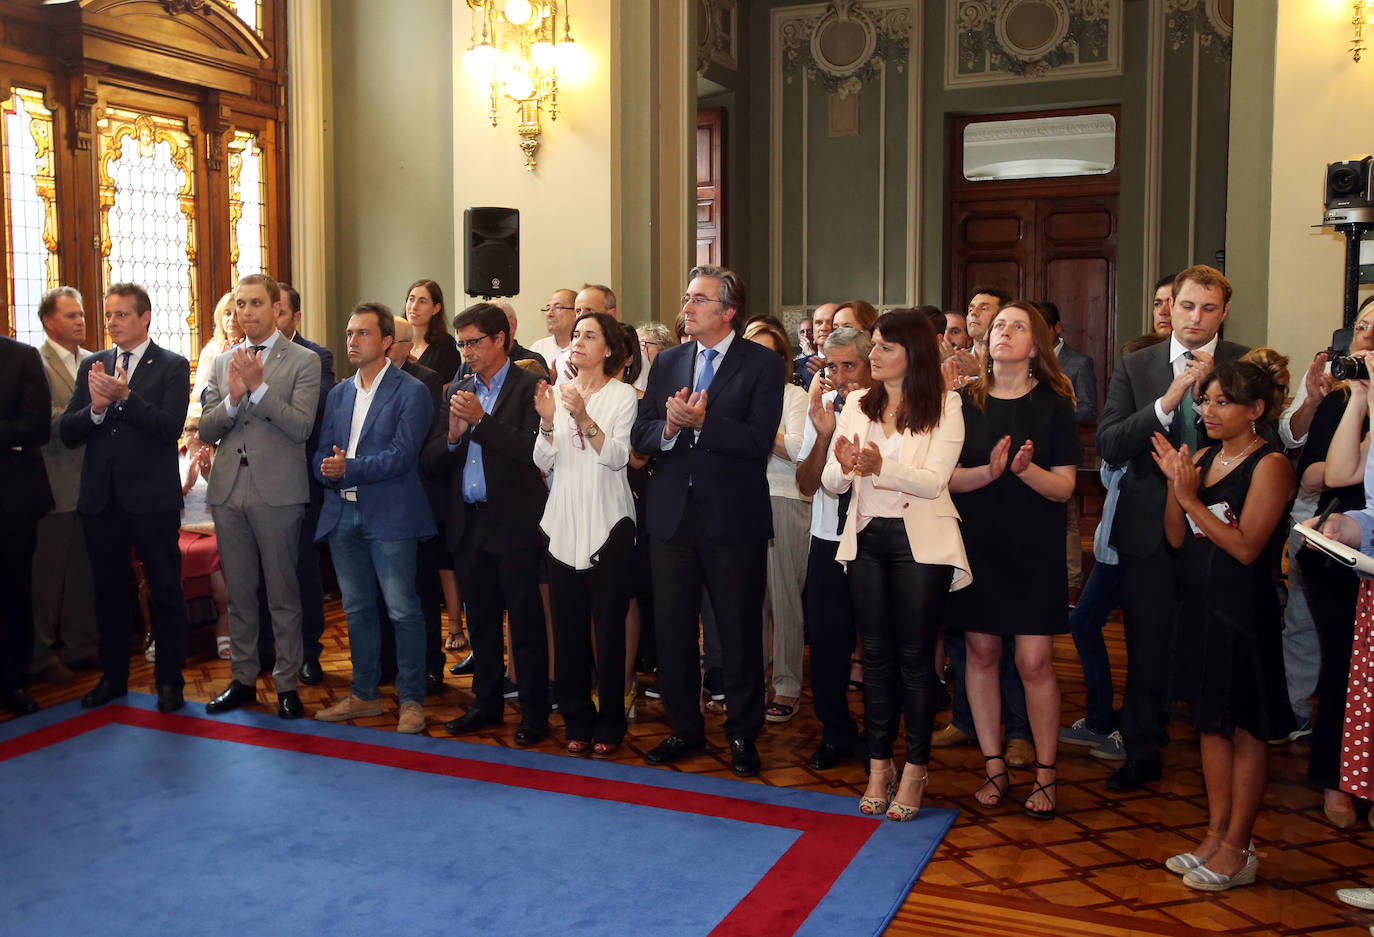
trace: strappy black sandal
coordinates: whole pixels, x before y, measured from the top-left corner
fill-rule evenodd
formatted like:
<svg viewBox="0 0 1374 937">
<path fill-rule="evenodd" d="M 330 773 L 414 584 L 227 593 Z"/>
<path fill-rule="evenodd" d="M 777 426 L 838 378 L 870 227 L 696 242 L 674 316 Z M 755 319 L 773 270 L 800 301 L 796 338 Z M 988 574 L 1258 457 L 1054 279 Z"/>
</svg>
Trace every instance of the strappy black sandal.
<svg viewBox="0 0 1374 937">
<path fill-rule="evenodd" d="M 1057 787 L 1057 775 L 1056 779 L 1045 785 L 1035 782 L 1024 806 L 1026 814 L 1038 820 L 1048 821 L 1055 818 L 1056 814 L 1055 798 L 1051 794 L 1051 789 Z M 1036 810 L 1029 805 L 1030 798 L 1034 797 L 1036 793 L 1043 793 L 1051 802 L 1051 807 L 1047 810 Z M 1037 770 L 1052 770 L 1057 772 L 1057 765 L 1043 765 L 1036 760 L 1033 767 Z"/>
<path fill-rule="evenodd" d="M 1005 770 L 996 774 L 988 774 L 983 783 L 974 793 L 975 799 L 980 805 L 986 808 L 994 808 L 999 806 L 1010 791 L 1010 779 L 1007 772 L 1004 753 L 984 757 L 986 773 L 986 763 L 995 760 L 1002 760 Z M 992 803 L 985 803 L 977 799 L 977 794 L 990 784 L 994 787 L 996 798 Z M 1006 788 L 999 784 L 997 779 L 1006 779 Z"/>
</svg>

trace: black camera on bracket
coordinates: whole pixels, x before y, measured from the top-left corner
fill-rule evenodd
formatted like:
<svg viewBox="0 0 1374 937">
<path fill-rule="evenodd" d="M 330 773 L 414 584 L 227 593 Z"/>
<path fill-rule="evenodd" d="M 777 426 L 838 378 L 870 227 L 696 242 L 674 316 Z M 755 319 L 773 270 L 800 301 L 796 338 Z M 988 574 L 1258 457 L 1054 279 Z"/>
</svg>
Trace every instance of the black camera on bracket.
<svg viewBox="0 0 1374 937">
<path fill-rule="evenodd" d="M 1326 169 L 1324 191 L 1324 225 L 1334 225 L 1355 222 L 1374 222 L 1374 157 L 1367 155 L 1328 164 Z"/>
<path fill-rule="evenodd" d="M 1343 381 L 1362 379 L 1360 380 L 1368 380 L 1370 376 L 1365 357 L 1343 356 L 1330 359 L 1330 371 L 1333 378 Z"/>
</svg>

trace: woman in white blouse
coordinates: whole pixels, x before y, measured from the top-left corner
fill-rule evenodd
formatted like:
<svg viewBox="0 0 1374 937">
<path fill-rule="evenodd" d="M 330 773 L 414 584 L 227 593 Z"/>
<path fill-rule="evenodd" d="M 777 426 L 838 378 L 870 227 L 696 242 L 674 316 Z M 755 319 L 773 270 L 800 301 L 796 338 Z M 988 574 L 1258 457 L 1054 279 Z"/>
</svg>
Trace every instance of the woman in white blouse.
<svg viewBox="0 0 1374 937">
<path fill-rule="evenodd" d="M 198 409 L 202 392 L 208 384 L 211 375 L 214 358 L 243 340 L 244 334 L 238 323 L 233 290 L 222 295 L 216 305 L 213 316 L 214 322 L 214 331 L 211 338 L 203 347 L 199 355 L 191 398 L 192 406 Z"/>
<path fill-rule="evenodd" d="M 785 723 L 796 714 L 800 697 L 804 634 L 801 595 L 805 580 L 809 544 L 810 498 L 802 496 L 795 481 L 797 458 L 805 433 L 808 399 L 806 391 L 792 383 L 793 362 L 790 344 L 784 331 L 762 318 L 745 326 L 744 338 L 773 349 L 784 361 L 785 375 L 782 417 L 766 470 L 775 533 L 767 552 L 767 576 L 763 622 L 765 651 L 770 647 L 770 619 L 773 698 L 764 715 L 768 722 Z"/>
<path fill-rule="evenodd" d="M 551 477 L 551 488 L 541 526 L 549 541 L 549 584 L 554 628 L 555 670 L 559 708 L 564 718 L 568 753 L 611 758 L 628 731 L 624 702 L 625 620 L 632 583 L 632 551 L 635 535 L 635 511 L 626 472 L 630 451 L 630 434 L 639 399 L 633 386 L 614 378 L 627 358 L 628 340 L 620 324 L 606 313 L 585 313 L 577 319 L 572 334 L 570 357 L 578 375 L 555 388 L 541 381 L 534 399 L 541 426 L 534 450 L 534 462 Z M 590 673 L 597 673 L 598 703 L 592 701 Z"/>
<path fill-rule="evenodd" d="M 968 585 L 971 580 L 957 515 L 947 488 L 962 449 L 964 430 L 960 397 L 943 389 L 936 336 L 927 316 L 912 310 L 894 310 L 877 319 L 869 361 L 874 386 L 850 396 L 837 421 L 835 444 L 822 474 L 822 485 L 836 495 L 851 493 L 836 559 L 846 565 L 855 617 L 863 648 L 865 733 L 870 757 L 869 783 L 859 806 L 862 813 L 903 821 L 916 817 L 928 779 L 927 769 L 934 712 L 934 650 L 948 593 Z M 897 726 L 905 716 L 906 762 L 899 787 L 892 757 Z"/>
</svg>

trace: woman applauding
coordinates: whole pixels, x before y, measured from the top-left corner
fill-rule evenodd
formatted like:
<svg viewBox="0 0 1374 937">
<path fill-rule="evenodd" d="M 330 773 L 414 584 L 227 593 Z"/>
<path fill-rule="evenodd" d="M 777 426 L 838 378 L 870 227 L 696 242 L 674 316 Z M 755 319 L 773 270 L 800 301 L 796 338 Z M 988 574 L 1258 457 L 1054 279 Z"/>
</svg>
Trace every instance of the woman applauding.
<svg viewBox="0 0 1374 937">
<path fill-rule="evenodd" d="M 1255 882 L 1258 863 L 1250 849 L 1251 831 L 1261 806 L 1268 776 L 1267 740 L 1286 736 L 1294 722 L 1284 676 L 1280 610 L 1273 574 L 1287 534 L 1278 526 L 1296 491 L 1294 471 L 1284 454 L 1264 441 L 1260 434 L 1278 418 L 1284 395 L 1266 370 L 1247 361 L 1222 364 L 1201 380 L 1198 409 L 1212 443 L 1195 456 L 1184 448 L 1176 452 L 1162 434 L 1155 435 L 1156 461 L 1169 482 L 1163 529 L 1177 556 L 1178 605 L 1174 628 L 1176 649 L 1172 697 L 1199 733 L 1209 816 L 1209 833 L 1194 851 L 1170 858 L 1165 865 L 1196 890 L 1218 891 Z"/>
<path fill-rule="evenodd" d="M 541 381 L 534 400 L 541 420 L 533 458 L 539 469 L 551 475 L 552 485 L 540 527 L 549 538 L 549 582 L 555 641 L 555 679 L 569 754 L 610 757 L 617 751 L 628 728 L 623 695 L 626 648 L 625 622 L 632 581 L 635 510 L 626 472 L 630 451 L 630 433 L 639 400 L 634 387 L 615 378 L 629 355 L 628 338 L 620 323 L 605 313 L 585 313 L 576 320 L 571 337 L 570 361 L 578 368 L 576 376 L 555 388 Z M 592 703 L 590 676 L 595 667 L 599 703 Z"/>
<path fill-rule="evenodd" d="M 984 807 L 998 806 L 1010 789 L 1002 747 L 1000 667 L 1004 636 L 1014 636 L 1015 663 L 1025 688 L 1026 705 L 1035 749 L 1036 779 L 1023 809 L 1037 819 L 1051 819 L 1055 813 L 1056 766 L 1060 697 L 1053 666 L 1053 635 L 1068 632 L 1067 572 L 1064 547 L 1067 523 L 1065 503 L 1073 494 L 1081 452 L 1071 383 L 1058 366 L 1053 332 L 1034 304 L 1019 300 L 1002 307 L 990 326 L 983 378 L 964 389 L 965 444 L 950 486 L 965 526 L 968 551 L 976 586 L 951 603 L 949 627 L 965 631 L 967 652 L 966 679 L 972 717 L 987 768 L 987 779 L 974 795 Z"/>
<path fill-rule="evenodd" d="M 851 396 L 839 416 L 834 449 L 822 474 L 822 485 L 836 495 L 850 494 L 836 560 L 846 564 L 856 622 L 863 646 L 865 730 L 870 760 L 869 785 L 858 806 L 862 813 L 904 821 L 916 817 L 928 779 L 929 746 L 934 715 L 933 654 L 948 593 L 971 581 L 956 512 L 946 489 L 963 442 L 964 430 L 958 395 L 943 391 L 936 337 L 927 317 L 911 310 L 895 310 L 877 319 L 869 361 L 874 387 Z M 906 721 L 906 763 L 898 787 L 892 758 L 894 739 L 902 715 Z"/>
</svg>

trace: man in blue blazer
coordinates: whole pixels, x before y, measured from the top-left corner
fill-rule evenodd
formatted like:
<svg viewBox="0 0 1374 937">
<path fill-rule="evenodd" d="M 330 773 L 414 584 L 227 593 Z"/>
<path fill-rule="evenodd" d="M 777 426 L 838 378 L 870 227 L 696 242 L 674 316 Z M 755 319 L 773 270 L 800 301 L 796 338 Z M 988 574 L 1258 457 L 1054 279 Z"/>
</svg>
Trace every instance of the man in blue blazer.
<svg viewBox="0 0 1374 937">
<path fill-rule="evenodd" d="M 182 497 L 178 450 L 189 402 L 190 372 L 188 360 L 153 343 L 149 336 L 152 303 L 143 287 L 123 282 L 107 289 L 104 300 L 106 330 L 115 347 L 86 357 L 79 368 L 75 389 L 61 420 L 60 435 L 67 446 L 86 445 L 77 509 L 82 517 L 95 586 L 102 678 L 81 702 L 84 707 L 96 707 L 126 694 L 129 669 L 128 641 L 132 618 L 128 587 L 131 571 L 131 548 L 137 551 L 150 585 L 152 616 L 157 647 L 155 673 L 159 711 L 181 709 L 188 624 L 181 582 L 181 558 L 178 540 Z"/>
<path fill-rule="evenodd" d="M 348 359 L 359 368 L 353 379 L 341 383 L 329 393 L 319 446 L 311 461 L 315 476 L 326 492 L 316 539 L 328 539 L 341 590 L 348 627 L 353 676 L 350 695 L 315 716 L 322 721 L 335 722 L 381 714 L 379 624 L 376 607 L 378 586 L 394 626 L 398 669 L 396 688 L 401 705 L 397 731 L 414 734 L 424 730 L 425 662 L 424 623 L 415 586 L 416 542 L 435 534 L 435 522 L 418 472 L 418 457 L 433 417 L 433 405 L 426 386 L 390 364 L 386 354 L 395 337 L 394 317 L 384 304 L 366 301 L 355 308 L 346 329 Z"/>
<path fill-rule="evenodd" d="M 737 776 L 755 776 L 760 766 L 754 741 L 764 722 L 762 621 L 767 541 L 774 535 L 765 469 L 780 424 L 785 377 L 783 363 L 771 349 L 742 339 L 745 287 L 735 272 L 720 267 L 698 266 L 692 270 L 683 309 L 689 342 L 659 353 L 631 435 L 635 450 L 657 456 L 656 468 L 648 487 L 647 508 L 659 659 L 659 684 L 673 734 L 646 755 L 648 764 L 666 764 L 705 748 L 705 728 L 699 705 L 701 680 L 697 648 L 702 587 L 707 589 L 717 618 L 723 650 L 727 712 L 725 730 L 731 749 L 732 769 Z"/>
</svg>

